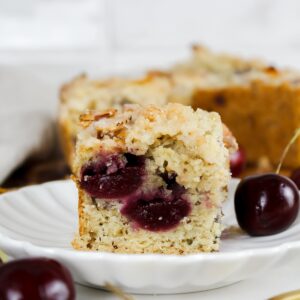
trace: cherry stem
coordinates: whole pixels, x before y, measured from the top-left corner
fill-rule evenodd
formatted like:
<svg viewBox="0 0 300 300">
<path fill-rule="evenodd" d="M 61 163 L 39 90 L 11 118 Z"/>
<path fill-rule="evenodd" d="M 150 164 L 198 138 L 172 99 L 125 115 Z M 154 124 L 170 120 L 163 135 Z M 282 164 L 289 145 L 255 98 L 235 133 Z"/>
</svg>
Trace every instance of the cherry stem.
<svg viewBox="0 0 300 300">
<path fill-rule="evenodd" d="M 0 194 L 3 194 L 9 191 L 9 189 L 4 188 L 0 187 Z"/>
<path fill-rule="evenodd" d="M 134 300 L 134 298 L 132 296 L 128 295 L 125 293 L 118 287 L 110 283 L 105 283 L 104 288 L 105 288 L 110 292 L 116 296 L 123 300 Z"/>
<path fill-rule="evenodd" d="M 279 174 L 281 168 L 284 160 L 290 148 L 295 142 L 299 136 L 300 134 L 300 128 L 298 128 L 295 132 L 292 138 L 289 142 L 285 148 L 281 157 L 280 160 L 279 164 L 276 170 L 276 174 Z"/>
<path fill-rule="evenodd" d="M 4 252 L 0 250 L 0 262 L 2 259 L 3 264 L 4 263 L 8 261 L 8 257 Z"/>
</svg>

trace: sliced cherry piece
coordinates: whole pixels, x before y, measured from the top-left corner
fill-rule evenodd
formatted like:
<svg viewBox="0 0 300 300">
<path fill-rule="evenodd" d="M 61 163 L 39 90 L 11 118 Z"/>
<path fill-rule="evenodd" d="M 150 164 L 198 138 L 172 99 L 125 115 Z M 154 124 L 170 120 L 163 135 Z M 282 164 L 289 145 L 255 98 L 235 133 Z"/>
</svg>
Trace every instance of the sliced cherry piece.
<svg viewBox="0 0 300 300">
<path fill-rule="evenodd" d="M 294 222 L 298 214 L 299 208 L 299 192 L 294 182 L 287 177 L 275 174 L 265 174 L 263 175 L 251 176 L 244 179 L 240 182 L 237 188 L 234 201 L 237 220 L 241 228 L 246 231 L 249 235 L 256 236 L 272 235 L 285 230 Z"/>
<path fill-rule="evenodd" d="M 291 175 L 291 181 L 292 179 L 297 186 L 299 190 L 300 188 L 300 168 L 298 168 L 294 170 Z"/>
<path fill-rule="evenodd" d="M 244 150 L 241 146 L 238 150 L 230 155 L 230 168 L 232 175 L 232 177 L 237 177 L 241 174 L 244 169 L 246 165 L 246 155 Z"/>
<path fill-rule="evenodd" d="M 80 185 L 84 189 L 93 197 L 109 199 L 112 198 L 121 198 L 129 195 L 139 188 L 143 181 L 143 176 L 145 172 L 145 160 L 143 156 L 137 156 L 130 154 L 120 155 L 122 154 L 113 154 L 111 155 L 103 155 L 93 162 L 90 163 L 83 167 L 82 172 Z"/>
<path fill-rule="evenodd" d="M 122 213 L 132 221 L 139 227 L 147 230 L 154 231 L 163 231 L 171 229 L 177 226 L 183 218 L 188 215 L 191 209 L 190 205 L 188 201 L 182 198 L 178 198 L 171 200 L 164 198 L 156 197 L 152 199 L 140 199 L 128 201 L 124 206 L 121 211 Z"/>
<path fill-rule="evenodd" d="M 71 300 L 75 299 L 75 290 L 71 274 L 67 269 L 55 260 L 44 258 L 32 258 L 28 259 L 22 259 L 9 262 L 0 267 L 0 299 L 4 299 L 11 300 L 15 299 L 34 300 Z"/>
</svg>

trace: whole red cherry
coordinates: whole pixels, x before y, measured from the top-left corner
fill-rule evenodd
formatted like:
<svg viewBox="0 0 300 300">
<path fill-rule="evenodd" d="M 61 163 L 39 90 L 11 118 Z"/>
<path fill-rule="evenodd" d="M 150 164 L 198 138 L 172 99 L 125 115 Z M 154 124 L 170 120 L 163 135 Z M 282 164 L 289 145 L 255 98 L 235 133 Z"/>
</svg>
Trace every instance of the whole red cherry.
<svg viewBox="0 0 300 300">
<path fill-rule="evenodd" d="M 65 267 L 58 262 L 52 259 L 42 258 L 30 258 L 28 259 L 22 259 L 9 262 L 0 267 L 0 299 L 7 300 L 12 300 L 16 299 L 25 300 L 71 300 L 75 299 L 75 289 L 71 274 Z"/>
<path fill-rule="evenodd" d="M 300 188 L 300 168 L 296 168 L 298 169 L 295 169 L 292 173 L 290 178 L 294 181 L 298 188 L 299 190 Z"/>
<path fill-rule="evenodd" d="M 233 177 L 237 177 L 241 174 L 244 169 L 246 165 L 246 155 L 245 151 L 241 146 L 238 150 L 230 155 L 230 169 Z"/>
<path fill-rule="evenodd" d="M 246 177 L 240 182 L 236 190 L 234 200 L 236 216 L 238 223 L 242 229 L 252 236 L 262 236 L 275 234 L 283 231 L 289 227 L 295 220 L 298 214 L 299 208 L 299 192 L 297 187 L 294 182 L 287 177 L 272 173 L 268 174 Z"/>
</svg>

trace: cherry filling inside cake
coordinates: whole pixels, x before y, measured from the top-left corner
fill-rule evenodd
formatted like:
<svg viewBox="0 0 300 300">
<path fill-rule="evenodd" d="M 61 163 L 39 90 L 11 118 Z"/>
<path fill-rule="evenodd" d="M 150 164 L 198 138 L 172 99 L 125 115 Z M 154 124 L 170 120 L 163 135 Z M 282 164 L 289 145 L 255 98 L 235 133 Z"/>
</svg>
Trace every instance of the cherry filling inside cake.
<svg viewBox="0 0 300 300">
<path fill-rule="evenodd" d="M 215 113 L 210 113 L 200 110 L 195 111 L 189 107 L 178 104 L 169 104 L 161 107 L 153 106 L 126 105 L 118 110 L 110 110 L 109 115 L 106 111 L 86 115 L 82 118 L 84 127 L 78 136 L 74 164 L 74 175 L 79 193 L 79 231 L 73 242 L 75 249 L 130 253 L 158 253 L 181 254 L 217 251 L 222 230 L 221 219 L 221 204 L 226 199 L 228 182 L 230 178 L 228 151 L 224 144 L 223 126 L 219 116 Z"/>
<path fill-rule="evenodd" d="M 190 213 L 191 206 L 185 193 L 185 188 L 177 183 L 175 173 L 162 172 L 156 172 L 156 174 L 147 174 L 145 161 L 147 161 L 146 157 L 126 153 L 124 154 L 100 154 L 94 159 L 82 167 L 80 185 L 91 197 L 100 198 L 95 201 L 118 201 L 122 203 L 121 214 L 128 218 L 136 229 L 141 228 L 152 231 L 160 231 L 172 229 L 185 217 Z M 151 189 L 151 178 L 156 177 L 156 181 L 161 183 L 161 185 L 154 184 Z"/>
<path fill-rule="evenodd" d="M 154 231 L 159 231 L 168 230 L 173 228 L 178 225 L 181 220 L 189 214 L 190 210 L 190 205 L 188 201 L 182 197 L 172 197 L 169 199 L 163 196 L 158 196 L 148 198 L 146 197 L 141 197 L 127 202 L 125 206 L 122 208 L 121 212 L 131 220 L 134 221 L 137 226 L 147 230 Z"/>
<path fill-rule="evenodd" d="M 101 155 L 91 162 L 82 168 L 81 182 L 81 187 L 93 197 L 105 198 L 109 199 L 114 198 L 118 198 L 127 196 L 137 190 L 142 184 L 145 171 L 144 157 L 132 155 L 132 154 L 127 153 L 125 154 L 107 154 Z"/>
</svg>

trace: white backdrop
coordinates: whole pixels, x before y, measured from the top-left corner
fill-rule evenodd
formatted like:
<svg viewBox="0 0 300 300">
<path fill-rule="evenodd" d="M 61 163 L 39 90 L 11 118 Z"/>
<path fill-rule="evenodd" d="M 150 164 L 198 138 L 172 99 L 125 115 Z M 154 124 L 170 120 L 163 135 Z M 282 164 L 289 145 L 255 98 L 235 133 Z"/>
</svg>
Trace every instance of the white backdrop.
<svg viewBox="0 0 300 300">
<path fill-rule="evenodd" d="M 0 62 L 5 63 L 34 62 L 67 64 L 75 62 L 85 64 L 97 62 L 104 70 L 120 69 L 137 66 L 138 67 L 171 62 L 187 54 L 187 45 L 200 41 L 215 49 L 228 50 L 246 55 L 261 56 L 283 65 L 300 65 L 300 1 L 296 0 L 158 0 L 10 0 L 0 0 Z"/>
<path fill-rule="evenodd" d="M 129 73 L 142 70 L 147 67 L 158 67 L 167 65 L 188 55 L 190 44 L 197 42 L 203 43 L 216 50 L 225 50 L 245 56 L 255 56 L 262 57 L 272 63 L 300 68 L 300 0 L 294 0 L 69 0 L 0 0 L 0 182 L 20 163 L 33 152 L 40 148 L 45 149 L 52 148 L 51 140 L 42 139 L 53 135 L 45 133 L 50 127 L 57 115 L 58 93 L 61 84 L 81 72 L 102 76 L 116 72 Z"/>
</svg>

